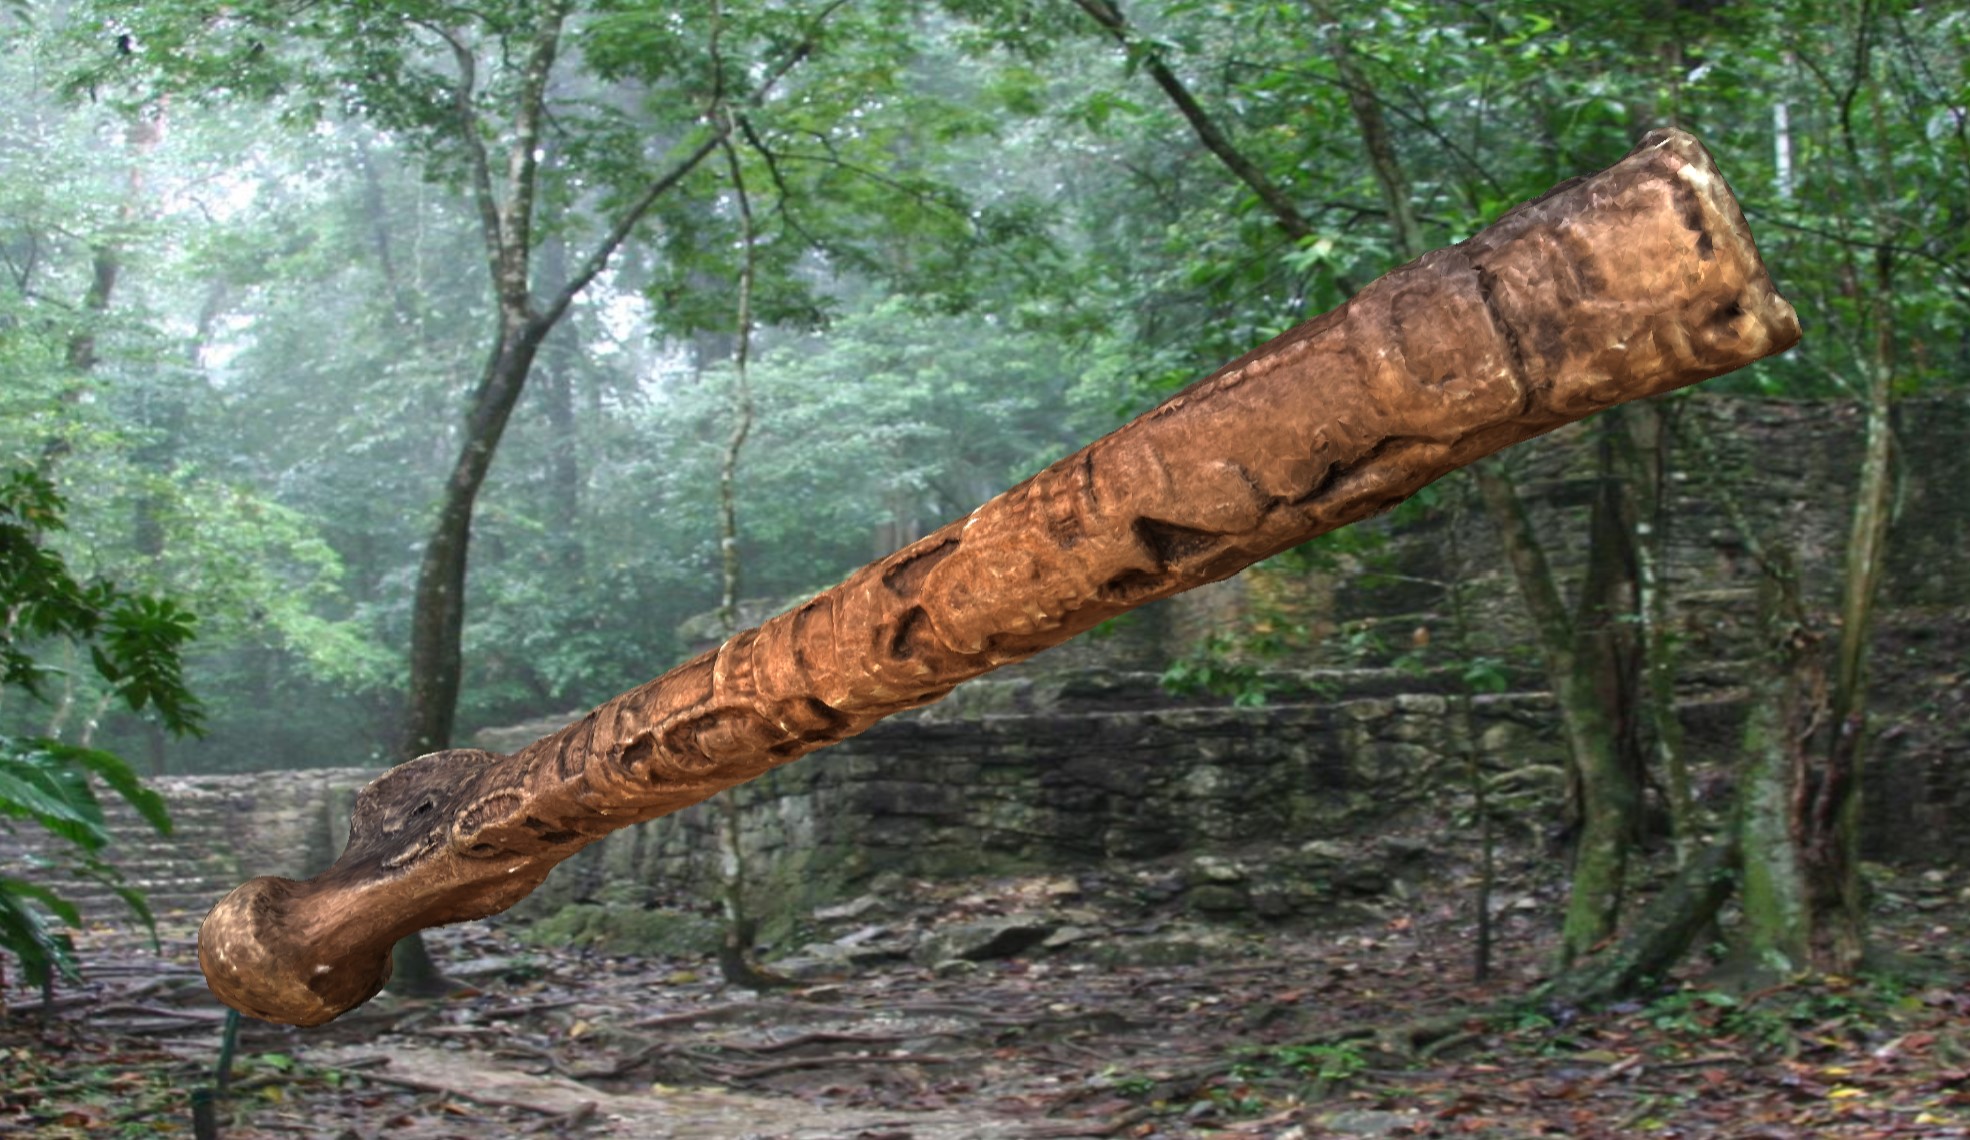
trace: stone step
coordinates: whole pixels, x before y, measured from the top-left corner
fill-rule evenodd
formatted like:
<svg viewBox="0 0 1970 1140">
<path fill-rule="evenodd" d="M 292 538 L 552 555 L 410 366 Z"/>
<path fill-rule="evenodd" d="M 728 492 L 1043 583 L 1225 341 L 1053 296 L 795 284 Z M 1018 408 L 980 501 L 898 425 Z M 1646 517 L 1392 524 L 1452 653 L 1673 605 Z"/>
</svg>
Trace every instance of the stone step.
<svg viewBox="0 0 1970 1140">
<path fill-rule="evenodd" d="M 112 846 L 98 853 L 102 861 L 128 875 L 147 875 L 166 865 L 179 875 L 215 875 L 232 873 L 232 864 L 223 857 L 164 845 L 139 849 Z M 35 853 L 51 862 L 53 867 L 35 867 L 30 865 L 27 858 L 31 851 L 8 851 L 0 848 L 0 873 L 28 874 L 43 880 L 51 876 L 87 878 L 75 871 L 81 851 L 73 850 L 46 850 Z"/>
<path fill-rule="evenodd" d="M 198 857 L 200 847 L 222 851 L 229 847 L 231 837 L 216 832 L 203 837 L 195 833 L 166 836 L 151 835 L 113 838 L 103 852 L 114 861 L 126 861 L 167 855 L 182 862 L 187 856 Z M 199 842 L 202 838 L 211 842 Z"/>
<path fill-rule="evenodd" d="M 202 918 L 223 895 L 178 896 L 160 900 L 146 900 L 153 918 L 161 922 L 188 917 Z M 106 922 L 132 924 L 140 923 L 136 913 L 120 900 L 105 903 L 75 904 L 84 925 Z"/>
<path fill-rule="evenodd" d="M 122 886 L 133 886 L 141 889 L 164 888 L 176 885 L 192 886 L 233 880 L 235 876 L 225 872 L 209 872 L 179 868 L 150 870 L 126 867 L 119 869 Z M 37 875 L 34 881 L 60 891 L 67 890 L 95 894 L 110 894 L 110 885 L 91 876 L 67 873 Z"/>
<path fill-rule="evenodd" d="M 235 816 L 226 812 L 189 812 L 173 811 L 169 813 L 173 831 L 198 830 L 226 830 L 234 826 Z M 137 832 L 154 834 L 156 830 L 145 818 L 134 813 L 120 814 L 104 812 L 106 829 L 114 833 Z"/>
<path fill-rule="evenodd" d="M 154 911 L 179 906 L 207 908 L 230 891 L 235 884 L 174 884 L 162 889 L 134 888 Z M 102 911 L 123 911 L 128 907 L 121 897 L 107 891 L 87 892 L 77 889 L 66 889 L 60 885 L 51 885 L 57 896 L 86 913 Z"/>
<path fill-rule="evenodd" d="M 154 909 L 163 900 L 204 899 L 209 903 L 228 892 L 234 884 L 175 883 L 150 887 L 135 885 L 130 888 L 139 891 Z M 100 889 L 91 890 L 54 884 L 49 886 L 62 898 L 81 909 L 86 910 L 103 906 L 119 908 L 125 905 L 121 897 L 109 891 Z"/>
</svg>

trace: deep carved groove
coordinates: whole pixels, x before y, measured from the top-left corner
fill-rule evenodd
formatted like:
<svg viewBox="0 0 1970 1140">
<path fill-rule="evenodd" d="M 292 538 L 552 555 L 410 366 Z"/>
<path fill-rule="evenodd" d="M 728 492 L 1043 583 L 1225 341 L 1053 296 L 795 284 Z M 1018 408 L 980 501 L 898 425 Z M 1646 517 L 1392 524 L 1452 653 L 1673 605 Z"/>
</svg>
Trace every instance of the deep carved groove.
<svg viewBox="0 0 1970 1140">
<path fill-rule="evenodd" d="M 883 584 L 899 596 L 912 599 L 919 594 L 925 579 L 934 567 L 958 549 L 960 540 L 956 536 L 952 536 L 925 550 L 913 554 L 889 567 L 883 574 Z"/>
<path fill-rule="evenodd" d="M 656 744 L 652 735 L 644 734 L 634 738 L 625 745 L 617 755 L 617 763 L 621 770 L 627 774 L 640 776 L 644 778 L 655 778 L 654 773 L 648 771 L 656 751 Z"/>
<path fill-rule="evenodd" d="M 745 727 L 743 715 L 728 709 L 713 709 L 679 720 L 665 729 L 652 766 L 652 779 L 696 779 L 717 768 L 721 762 L 721 754 L 709 746 L 713 740 L 743 732 Z"/>
<path fill-rule="evenodd" d="M 1350 462 L 1331 464 L 1314 489 L 1294 501 L 1294 506 L 1303 508 L 1315 505 L 1322 500 L 1336 494 L 1345 496 L 1350 490 L 1352 477 L 1361 470 L 1378 466 L 1392 449 L 1423 441 L 1411 436 L 1388 436 L 1378 441 L 1368 450 Z"/>
<path fill-rule="evenodd" d="M 851 720 L 847 714 L 816 698 L 808 697 L 803 700 L 802 705 L 804 711 L 812 721 L 818 722 L 818 726 L 805 729 L 798 734 L 798 739 L 805 744 L 838 739 Z"/>
<path fill-rule="evenodd" d="M 1167 567 L 1213 549 L 1223 542 L 1224 535 L 1161 520 L 1144 517 L 1134 521 L 1133 529 L 1141 545 L 1155 557 L 1159 565 Z"/>
<path fill-rule="evenodd" d="M 1138 569 L 1127 569 L 1105 581 L 1100 588 L 1101 599 L 1110 605 L 1131 606 L 1157 592 L 1162 586 L 1164 581 L 1161 575 Z"/>
<path fill-rule="evenodd" d="M 913 606 L 902 615 L 891 637 L 888 652 L 892 659 L 907 660 L 915 656 L 916 648 L 914 643 L 925 629 L 927 617 L 922 606 Z"/>
<path fill-rule="evenodd" d="M 1491 322 L 1506 344 L 1514 388 L 1517 398 L 1515 416 L 1530 417 L 1536 408 L 1535 390 L 1525 352 L 1516 327 L 1503 313 L 1494 294 L 1496 283 L 1495 275 L 1482 265 L 1475 265 L 1481 299 Z"/>
<path fill-rule="evenodd" d="M 556 828 L 552 825 L 529 814 L 522 823 L 524 827 L 535 834 L 542 842 L 557 845 L 579 838 L 580 832 Z"/>
<path fill-rule="evenodd" d="M 1254 501 L 1260 505 L 1261 518 L 1269 516 L 1287 501 L 1285 497 L 1269 492 L 1262 484 L 1258 476 L 1243 463 L 1233 461 L 1228 464 L 1230 468 L 1251 491 Z"/>
<path fill-rule="evenodd" d="M 1498 305 L 1494 292 L 1496 285 L 1495 275 L 1483 265 L 1474 265 L 1478 287 L 1478 292 L 1492 323 L 1506 343 L 1516 386 L 1523 400 L 1529 399 L 1531 391 L 1530 374 L 1526 358 L 1515 327 L 1505 317 Z"/>
</svg>

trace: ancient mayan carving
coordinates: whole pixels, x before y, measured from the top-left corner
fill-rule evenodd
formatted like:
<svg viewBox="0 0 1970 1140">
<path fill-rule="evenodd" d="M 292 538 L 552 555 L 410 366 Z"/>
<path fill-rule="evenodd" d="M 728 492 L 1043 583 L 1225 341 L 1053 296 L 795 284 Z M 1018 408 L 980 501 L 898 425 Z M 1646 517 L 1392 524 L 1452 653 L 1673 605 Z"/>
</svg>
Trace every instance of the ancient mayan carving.
<svg viewBox="0 0 1970 1140">
<path fill-rule="evenodd" d="M 216 906 L 200 930 L 200 960 L 213 990 L 231 1006 L 269 1020 L 316 1025 L 371 998 L 387 980 L 392 943 L 424 927 L 497 913 L 527 894 L 554 865 L 607 831 L 671 812 L 863 730 L 886 715 L 935 701 L 963 681 L 1046 649 L 1129 609 L 1229 575 L 1269 555 L 1392 506 L 1450 470 L 1595 411 L 1728 372 L 1797 342 L 1797 318 L 1769 281 L 1739 210 L 1703 147 L 1686 133 L 1652 132 L 1618 165 L 1519 207 L 1471 239 L 1390 272 L 1338 309 L 1298 327 L 933 534 L 856 572 L 838 586 L 595 710 L 580 721 L 508 757 L 460 749 L 421 757 L 387 774 L 360 795 L 346 852 L 314 880 L 252 879 Z"/>
</svg>

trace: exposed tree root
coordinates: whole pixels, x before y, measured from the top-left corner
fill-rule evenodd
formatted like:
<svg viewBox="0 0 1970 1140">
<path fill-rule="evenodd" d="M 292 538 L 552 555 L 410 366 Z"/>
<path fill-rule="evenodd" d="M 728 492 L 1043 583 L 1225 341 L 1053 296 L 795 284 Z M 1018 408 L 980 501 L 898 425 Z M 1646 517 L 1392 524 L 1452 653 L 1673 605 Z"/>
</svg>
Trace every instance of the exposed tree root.
<svg viewBox="0 0 1970 1140">
<path fill-rule="evenodd" d="M 1548 1003 L 1573 1008 L 1596 1006 L 1623 998 L 1664 977 L 1684 958 L 1694 940 L 1713 923 L 1721 907 L 1734 891 L 1742 854 L 1734 837 L 1714 844 L 1689 862 L 1628 926 L 1628 933 L 1595 955 L 1581 962 L 1549 985 L 1542 995 Z"/>
<path fill-rule="evenodd" d="M 397 1076 L 365 1068 L 360 1074 L 363 1080 L 411 1090 L 432 1093 L 475 1103 L 485 1107 L 517 1109 L 558 1119 L 573 1115 L 558 1108 L 525 1101 L 488 1096 L 435 1081 L 412 1077 Z M 592 1113 L 596 1108 L 595 1102 L 584 1102 L 583 1108 Z"/>
<path fill-rule="evenodd" d="M 935 1054 L 885 1054 L 873 1055 L 823 1056 L 791 1059 L 739 1069 L 725 1069 L 709 1065 L 706 1070 L 729 1082 L 753 1081 L 787 1072 L 848 1066 L 873 1065 L 943 1065 L 959 1063 L 966 1058 Z"/>
</svg>

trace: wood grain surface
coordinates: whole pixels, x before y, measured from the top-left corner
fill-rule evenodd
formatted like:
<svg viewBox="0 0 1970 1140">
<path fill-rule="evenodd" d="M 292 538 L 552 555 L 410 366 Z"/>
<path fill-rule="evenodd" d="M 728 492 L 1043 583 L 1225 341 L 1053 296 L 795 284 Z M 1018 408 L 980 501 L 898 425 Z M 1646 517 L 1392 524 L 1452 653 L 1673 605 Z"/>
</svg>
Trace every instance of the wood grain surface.
<svg viewBox="0 0 1970 1140">
<path fill-rule="evenodd" d="M 1738 207 L 1702 145 L 1682 132 L 1653 131 L 1619 164 L 1520 206 L 1462 244 L 1433 252 L 1380 278 L 1343 306 L 1288 332 L 927 537 L 856 572 L 830 590 L 593 711 L 581 720 L 507 757 L 460 749 L 424 756 L 387 773 L 359 795 L 348 848 L 331 869 L 309 881 L 255 878 L 220 901 L 201 927 L 199 957 L 214 993 L 242 1012 L 280 1022 L 317 1025 L 371 998 L 387 980 L 392 943 L 420 928 L 497 913 L 526 895 L 554 865 L 608 831 L 677 810 L 860 731 L 887 715 L 937 700 L 963 681 L 1044 650 L 1132 608 L 1221 578 L 1310 538 L 1387 509 L 1453 469 L 1611 405 L 1684 387 L 1786 349 L 1799 339 L 1798 320 L 1768 278 Z"/>
</svg>

